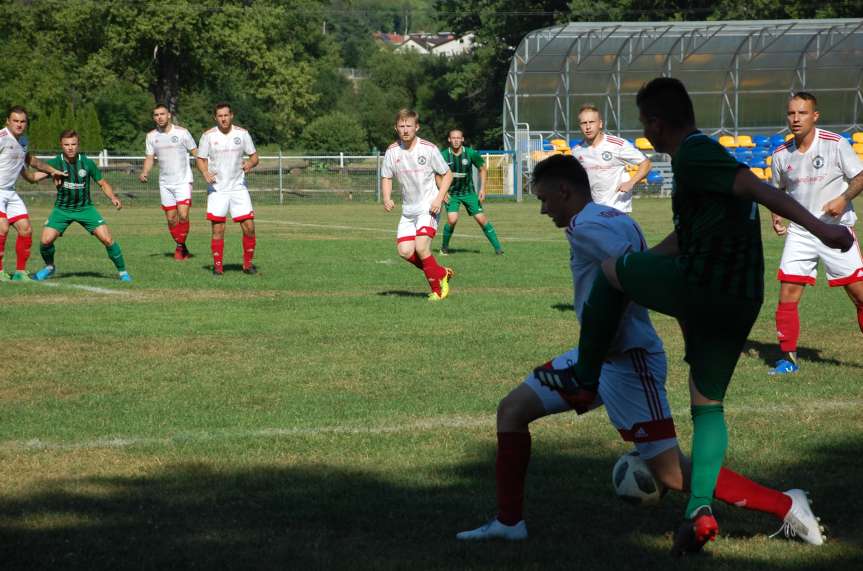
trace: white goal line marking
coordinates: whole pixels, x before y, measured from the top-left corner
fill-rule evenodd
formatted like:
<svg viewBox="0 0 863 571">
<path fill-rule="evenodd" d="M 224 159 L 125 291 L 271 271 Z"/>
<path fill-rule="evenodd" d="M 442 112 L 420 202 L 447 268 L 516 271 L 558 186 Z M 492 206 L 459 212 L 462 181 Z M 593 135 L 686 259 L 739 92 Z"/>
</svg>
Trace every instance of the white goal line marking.
<svg viewBox="0 0 863 571">
<path fill-rule="evenodd" d="M 97 287 L 98 286 L 91 286 L 76 284 L 69 284 L 61 283 L 40 281 L 42 282 L 36 282 L 43 286 L 50 287 L 62 287 L 78 289 L 93 293 L 116 295 L 128 295 L 129 292 L 114 289 Z"/>
<path fill-rule="evenodd" d="M 193 443 L 247 439 L 283 438 L 328 435 L 371 435 L 411 433 L 455 429 L 494 428 L 494 413 L 484 416 L 444 416 L 427 418 L 401 424 L 370 426 L 328 426 L 297 428 L 264 428 L 253 430 L 233 430 L 229 429 L 180 432 L 165 437 L 108 436 L 77 442 L 53 442 L 37 438 L 0 442 L 0 449 L 57 450 L 118 449 L 151 445 L 178 445 Z M 778 413 L 823 412 L 852 409 L 857 411 L 863 404 L 863 399 L 845 400 L 833 400 L 805 403 L 746 405 L 736 406 L 726 411 L 727 417 L 742 414 L 753 416 Z M 571 425 L 575 422 L 608 423 L 607 417 L 601 413 L 585 417 L 577 417 L 570 415 L 557 415 L 546 418 L 535 427 L 541 429 L 550 425 Z M 675 419 L 685 422 L 691 416 L 687 413 L 674 413 Z"/>
</svg>

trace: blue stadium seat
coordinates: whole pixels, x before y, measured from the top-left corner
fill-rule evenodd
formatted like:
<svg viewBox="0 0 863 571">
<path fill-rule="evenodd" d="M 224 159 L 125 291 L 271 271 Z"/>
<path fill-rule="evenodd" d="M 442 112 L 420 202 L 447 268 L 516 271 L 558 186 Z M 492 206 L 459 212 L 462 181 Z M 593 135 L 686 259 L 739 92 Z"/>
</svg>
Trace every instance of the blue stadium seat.
<svg viewBox="0 0 863 571">
<path fill-rule="evenodd" d="M 664 178 L 660 172 L 655 170 L 651 170 L 648 174 L 646 179 L 648 184 L 662 184 L 664 179 Z"/>
<path fill-rule="evenodd" d="M 765 148 L 770 146 L 770 138 L 765 135 L 755 135 L 751 138 L 755 144 L 757 148 Z"/>
<path fill-rule="evenodd" d="M 764 159 L 771 155 L 770 148 L 758 147 L 755 149 L 753 149 L 753 157 L 758 158 Z"/>
<path fill-rule="evenodd" d="M 582 139 L 570 139 L 569 144 L 570 148 L 572 148 L 581 145 L 583 141 Z"/>
<path fill-rule="evenodd" d="M 853 144 L 853 137 L 851 133 L 849 132 L 845 132 L 840 134 L 842 137 L 846 139 L 849 143 Z"/>
<path fill-rule="evenodd" d="M 542 150 L 547 151 L 549 151 L 554 150 L 554 146 L 550 143 L 546 142 L 543 142 Z"/>
<path fill-rule="evenodd" d="M 775 134 L 770 137 L 770 144 L 772 148 L 778 147 L 784 144 L 785 140 L 784 136 L 780 134 Z"/>
<path fill-rule="evenodd" d="M 757 159 L 753 159 L 750 164 L 751 167 L 764 169 L 768 167 L 768 166 L 763 158 L 759 158 Z"/>
</svg>

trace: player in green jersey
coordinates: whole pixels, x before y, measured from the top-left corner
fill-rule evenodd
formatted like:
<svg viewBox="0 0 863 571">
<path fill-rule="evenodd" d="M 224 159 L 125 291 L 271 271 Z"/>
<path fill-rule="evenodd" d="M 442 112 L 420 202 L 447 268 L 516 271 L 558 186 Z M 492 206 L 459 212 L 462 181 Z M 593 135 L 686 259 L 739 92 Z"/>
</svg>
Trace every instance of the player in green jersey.
<svg viewBox="0 0 863 571">
<path fill-rule="evenodd" d="M 73 130 L 65 130 L 60 136 L 62 153 L 47 161 L 49 165 L 68 174 L 57 186 L 57 198 L 41 235 L 40 253 L 46 265 L 34 275 L 34 279 L 41 281 L 46 279 L 55 273 L 54 259 L 55 249 L 54 243 L 74 221 L 80 224 L 103 243 L 110 259 L 115 265 L 120 280 L 126 282 L 132 281 L 126 267 L 120 245 L 114 241 L 103 218 L 93 205 L 90 194 L 90 179 L 96 181 L 102 191 L 119 211 L 123 205 L 96 164 L 84 154 L 79 153 L 79 135 Z M 36 177 L 43 178 L 49 175 L 41 176 L 37 173 Z"/>
<path fill-rule="evenodd" d="M 443 242 L 440 252 L 443 256 L 449 253 L 449 245 L 458 220 L 460 205 L 464 205 L 469 215 L 474 218 L 493 247 L 496 254 L 504 254 L 493 226 L 483 211 L 482 203 L 485 199 L 485 191 L 487 176 L 487 168 L 481 155 L 475 149 L 463 145 L 464 135 L 460 129 L 452 129 L 448 135 L 449 147 L 441 151 L 453 174 L 453 182 L 449 192 L 449 200 L 447 204 L 447 222 L 444 227 Z M 479 170 L 480 188 L 478 195 L 473 183 L 473 167 Z"/>
<path fill-rule="evenodd" d="M 854 244 L 851 234 L 840 226 L 823 223 L 787 195 L 758 180 L 746 166 L 736 161 L 716 141 L 697 131 L 691 99 L 681 81 L 671 78 L 656 78 L 641 88 L 636 99 L 645 136 L 658 152 L 671 154 L 674 179 L 672 198 L 674 231 L 650 251 L 631 253 L 604 261 L 583 311 L 578 363 L 567 369 L 540 368 L 549 385 L 565 390 L 574 402 L 590 402 L 595 398 L 599 375 L 624 310 L 629 301 L 677 318 L 684 333 L 685 359 L 691 367 L 689 384 L 693 423 L 691 493 L 683 523 L 675 535 L 672 553 L 676 556 L 698 551 L 719 532 L 711 508 L 717 477 L 725 455 L 728 439 L 722 403 L 741 351 L 762 304 L 764 267 L 758 204 L 805 227 L 828 246 L 846 250 Z"/>
</svg>

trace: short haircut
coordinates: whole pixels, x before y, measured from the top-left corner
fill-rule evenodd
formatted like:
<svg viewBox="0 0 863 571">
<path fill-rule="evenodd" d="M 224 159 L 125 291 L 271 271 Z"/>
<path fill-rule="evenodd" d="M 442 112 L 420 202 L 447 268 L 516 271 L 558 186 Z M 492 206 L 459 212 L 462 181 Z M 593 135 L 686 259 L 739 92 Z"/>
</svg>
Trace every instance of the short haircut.
<svg viewBox="0 0 863 571">
<path fill-rule="evenodd" d="M 591 103 L 586 103 L 581 106 L 578 112 L 579 117 L 583 112 L 588 111 L 596 112 L 602 120 L 602 114 L 599 109 L 595 104 Z"/>
<path fill-rule="evenodd" d="M 166 104 L 160 102 L 155 105 L 152 110 L 155 111 L 159 109 L 163 108 L 167 111 L 170 112 L 170 110 Z"/>
<path fill-rule="evenodd" d="M 397 114 L 395 120 L 395 124 L 397 125 L 399 121 L 406 119 L 413 119 L 418 125 L 419 121 L 418 114 L 416 111 L 406 108 L 401 108 Z"/>
<path fill-rule="evenodd" d="M 576 188 L 588 193 L 590 193 L 590 184 L 588 176 L 585 170 L 578 159 L 570 155 L 553 155 L 538 163 L 534 168 L 532 176 L 532 180 L 533 184 L 538 184 L 543 181 L 551 179 L 565 181 L 569 183 Z"/>
<path fill-rule="evenodd" d="M 448 137 L 452 136 L 452 133 L 455 132 L 459 132 L 464 138 L 464 133 L 462 129 L 458 128 L 453 128 L 448 131 Z"/>
<path fill-rule="evenodd" d="M 790 99 L 799 99 L 811 102 L 813 109 L 817 109 L 817 99 L 812 93 L 804 91 L 801 91 L 794 93 Z"/>
<path fill-rule="evenodd" d="M 652 117 L 661 119 L 672 126 L 678 128 L 695 126 L 695 120 L 693 104 L 685 87 L 681 81 L 675 78 L 665 77 L 659 77 L 652 80 L 640 88 L 636 97 L 636 104 L 643 115 L 648 118 Z"/>
<path fill-rule="evenodd" d="M 14 105 L 9 108 L 7 114 L 7 118 L 11 118 L 12 113 L 23 114 L 29 118 L 29 114 L 27 110 L 22 106 L 18 105 Z"/>
<path fill-rule="evenodd" d="M 220 109 L 227 108 L 232 113 L 232 109 L 230 104 L 224 101 L 219 101 L 221 102 L 216 103 L 213 110 L 214 114 L 215 115 Z"/>
<path fill-rule="evenodd" d="M 69 138 L 75 138 L 80 140 L 79 134 L 73 129 L 67 129 L 62 131 L 59 137 L 60 142 L 61 140 Z"/>
</svg>

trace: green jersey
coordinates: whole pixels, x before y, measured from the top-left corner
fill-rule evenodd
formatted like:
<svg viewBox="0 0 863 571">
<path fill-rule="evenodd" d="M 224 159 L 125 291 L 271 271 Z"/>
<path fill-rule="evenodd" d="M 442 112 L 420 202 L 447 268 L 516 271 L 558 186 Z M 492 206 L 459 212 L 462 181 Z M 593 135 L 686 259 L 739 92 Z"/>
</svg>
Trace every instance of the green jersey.
<svg viewBox="0 0 863 571">
<path fill-rule="evenodd" d="M 737 197 L 732 194 L 733 183 L 738 170 L 746 167 L 738 162 L 717 142 L 697 130 L 685 139 L 672 159 L 673 182 L 672 199 L 673 219 L 679 245 L 681 268 L 690 282 L 714 292 L 741 298 L 763 301 L 764 263 L 758 207 L 754 201 Z"/>
<path fill-rule="evenodd" d="M 66 210 L 76 210 L 92 205 L 90 193 L 90 179 L 98 182 L 104 177 L 97 165 L 84 154 L 79 153 L 73 162 L 69 162 L 60 154 L 46 161 L 51 166 L 67 174 L 62 183 L 56 186 L 58 192 L 54 207 Z"/>
<path fill-rule="evenodd" d="M 475 192 L 473 181 L 473 167 L 482 168 L 485 164 L 483 159 L 479 153 L 470 147 L 463 146 L 459 154 L 456 156 L 451 148 L 443 149 L 441 152 L 445 161 L 448 165 L 453 174 L 453 182 L 449 190 L 450 194 L 455 195 L 461 195 L 473 193 Z"/>
</svg>

